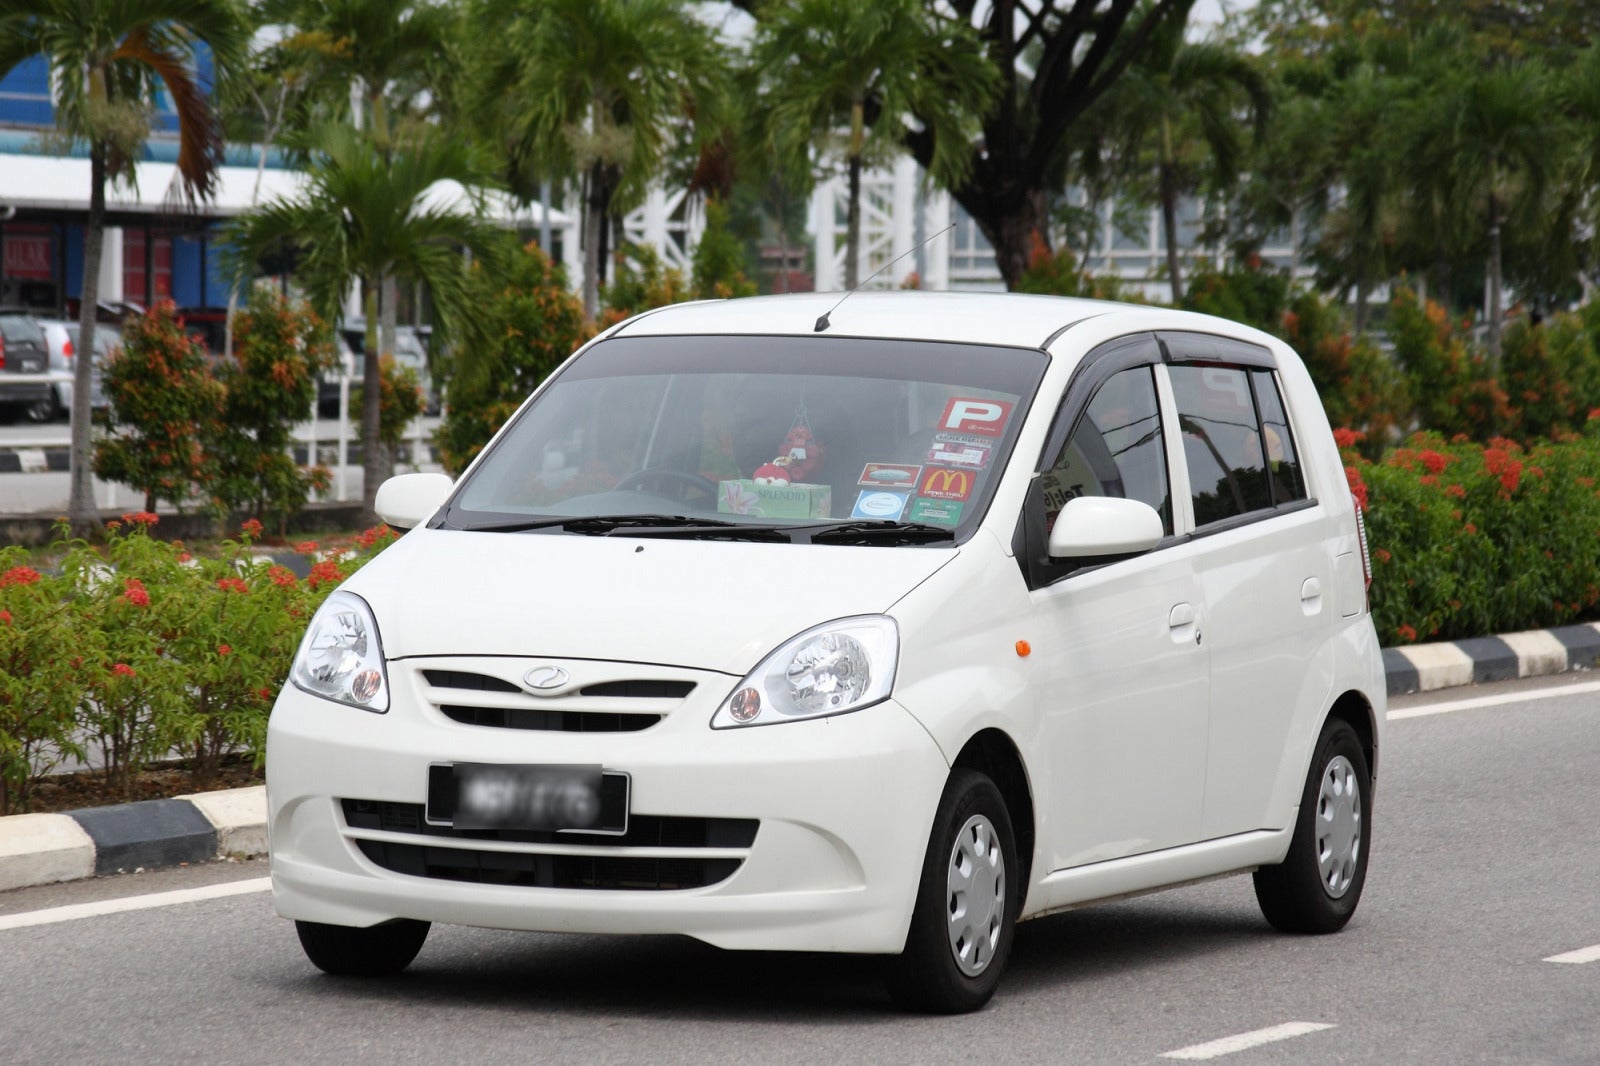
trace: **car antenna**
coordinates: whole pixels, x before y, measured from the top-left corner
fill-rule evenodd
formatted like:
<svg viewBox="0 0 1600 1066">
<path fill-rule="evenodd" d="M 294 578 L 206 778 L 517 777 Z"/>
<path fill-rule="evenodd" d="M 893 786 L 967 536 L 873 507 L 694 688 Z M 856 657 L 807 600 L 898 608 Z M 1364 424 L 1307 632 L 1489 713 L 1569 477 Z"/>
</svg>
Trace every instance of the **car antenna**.
<svg viewBox="0 0 1600 1066">
<path fill-rule="evenodd" d="M 823 332 L 831 326 L 830 316 L 848 297 L 896 263 L 924 247 L 935 239 L 947 233 L 955 228 L 955 222 L 934 233 L 918 244 L 886 263 L 841 296 L 839 300 L 818 318 L 814 327 L 814 332 Z"/>
</svg>

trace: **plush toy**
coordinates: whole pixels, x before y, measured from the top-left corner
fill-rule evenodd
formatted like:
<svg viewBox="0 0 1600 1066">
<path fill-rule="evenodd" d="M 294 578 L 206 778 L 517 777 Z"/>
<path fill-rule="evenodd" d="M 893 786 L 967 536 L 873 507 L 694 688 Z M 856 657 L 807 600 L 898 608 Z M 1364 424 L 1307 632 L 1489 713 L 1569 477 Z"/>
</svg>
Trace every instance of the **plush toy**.
<svg viewBox="0 0 1600 1066">
<path fill-rule="evenodd" d="M 826 447 L 816 441 L 808 426 L 801 420 L 792 427 L 780 445 L 781 455 L 757 468 L 753 475 L 754 483 L 762 485 L 783 485 L 808 482 L 825 457 Z"/>
</svg>

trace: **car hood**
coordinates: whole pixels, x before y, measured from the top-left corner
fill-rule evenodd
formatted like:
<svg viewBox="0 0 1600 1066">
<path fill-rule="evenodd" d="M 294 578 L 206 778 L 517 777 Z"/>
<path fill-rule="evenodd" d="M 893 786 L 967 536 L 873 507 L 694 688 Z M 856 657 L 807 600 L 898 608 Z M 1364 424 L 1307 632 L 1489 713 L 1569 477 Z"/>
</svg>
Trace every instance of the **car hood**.
<svg viewBox="0 0 1600 1066">
<path fill-rule="evenodd" d="M 351 578 L 346 587 L 372 605 L 387 658 L 445 655 L 502 655 L 646 662 L 719 671 L 741 677 L 778 644 L 810 626 L 841 617 L 882 612 L 959 554 L 955 548 L 828 546 L 528 533 L 491 533 L 418 529 L 405 536 Z"/>
</svg>

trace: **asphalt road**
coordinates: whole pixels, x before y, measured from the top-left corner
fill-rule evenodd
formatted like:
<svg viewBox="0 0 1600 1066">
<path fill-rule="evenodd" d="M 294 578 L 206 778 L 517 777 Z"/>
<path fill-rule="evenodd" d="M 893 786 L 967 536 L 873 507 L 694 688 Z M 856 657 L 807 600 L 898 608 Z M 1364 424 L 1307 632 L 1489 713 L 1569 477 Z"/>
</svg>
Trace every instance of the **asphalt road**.
<svg viewBox="0 0 1600 1066">
<path fill-rule="evenodd" d="M 1164 1062 L 1173 1051 L 1232 1063 L 1600 1063 L 1600 685 L 1581 674 L 1396 700 L 1373 811 L 1374 852 L 1364 900 L 1352 924 L 1338 936 L 1298 939 L 1273 933 L 1258 915 L 1248 878 L 1237 877 L 1023 924 L 1005 983 L 989 1008 L 976 1016 L 933 1018 L 898 1015 L 878 989 L 872 959 L 723 953 L 684 939 L 534 935 L 438 926 L 408 973 L 388 981 L 343 981 L 320 976 L 302 957 L 290 925 L 272 915 L 264 862 L 216 865 L 0 893 L 0 1057 L 9 1062 L 441 1062 L 1082 1063 Z M 17 922 L 64 917 L 48 908 L 128 902 L 166 905 L 16 927 Z M 181 903 L 151 894 L 178 890 L 200 895 L 229 884 L 243 894 Z"/>
</svg>

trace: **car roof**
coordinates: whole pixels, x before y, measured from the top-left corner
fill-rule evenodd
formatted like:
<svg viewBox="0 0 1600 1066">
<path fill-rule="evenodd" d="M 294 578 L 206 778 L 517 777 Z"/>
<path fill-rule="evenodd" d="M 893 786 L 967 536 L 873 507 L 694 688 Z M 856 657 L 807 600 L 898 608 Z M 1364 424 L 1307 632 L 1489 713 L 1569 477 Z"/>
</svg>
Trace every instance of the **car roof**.
<svg viewBox="0 0 1600 1066">
<path fill-rule="evenodd" d="M 829 314 L 825 336 L 917 339 L 1032 348 L 1041 348 L 1067 327 L 1094 318 L 1111 315 L 1128 318 L 1131 329 L 1190 329 L 1209 324 L 1213 331 L 1245 337 L 1255 332 L 1222 320 L 1161 307 L 1074 298 L 1011 293 L 903 291 L 877 291 L 850 293 L 809 293 L 675 304 L 648 312 L 620 324 L 613 336 L 709 334 L 758 335 L 813 334 L 820 315 Z"/>
</svg>

